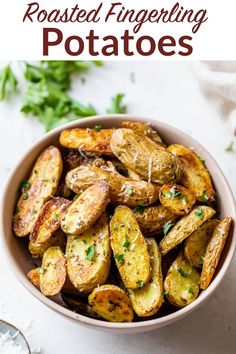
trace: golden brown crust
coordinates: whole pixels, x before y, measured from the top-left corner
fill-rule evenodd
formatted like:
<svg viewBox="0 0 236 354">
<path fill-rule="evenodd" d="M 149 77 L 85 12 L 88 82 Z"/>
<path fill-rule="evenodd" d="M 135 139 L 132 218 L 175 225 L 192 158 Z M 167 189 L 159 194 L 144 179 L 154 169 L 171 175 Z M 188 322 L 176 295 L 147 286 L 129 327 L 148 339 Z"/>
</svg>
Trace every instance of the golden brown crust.
<svg viewBox="0 0 236 354">
<path fill-rule="evenodd" d="M 181 186 L 174 184 L 166 184 L 161 187 L 159 194 L 159 199 L 162 204 L 166 207 L 168 208 L 174 213 L 178 215 L 185 215 L 189 213 L 195 203 L 196 199 L 194 195 L 187 189 Z"/>
<path fill-rule="evenodd" d="M 40 287 L 40 267 L 33 269 L 32 270 L 28 272 L 27 277 L 34 286 L 38 288 Z"/>
<path fill-rule="evenodd" d="M 215 272 L 228 235 L 232 221 L 232 217 L 225 217 L 216 227 L 213 234 L 211 239 L 207 247 L 205 255 L 203 261 L 203 266 L 201 276 L 201 289 L 206 289 L 209 285 Z"/>
<path fill-rule="evenodd" d="M 16 210 L 13 221 L 13 229 L 16 236 L 21 237 L 27 236 L 31 231 L 35 221 L 36 220 L 43 205 L 51 196 L 55 195 L 57 189 L 63 166 L 62 165 L 62 161 L 61 154 L 58 148 L 50 146 L 40 154 L 33 168 L 28 181 L 23 183 L 27 186 L 22 189 L 22 193 L 17 203 Z"/>
<path fill-rule="evenodd" d="M 65 248 L 66 242 L 66 237 L 64 233 L 61 229 L 59 229 L 55 231 L 55 232 L 45 243 L 39 244 L 35 244 L 34 242 L 30 241 L 29 244 L 29 250 L 33 258 L 34 257 L 35 258 L 42 257 L 45 251 L 49 248 L 53 246 L 59 246 L 63 249 Z"/>
<path fill-rule="evenodd" d="M 122 122 L 122 128 L 131 129 L 139 132 L 145 135 L 155 142 L 156 143 L 163 145 L 165 145 L 163 142 L 162 138 L 160 136 L 157 132 L 157 131 L 152 128 L 151 125 L 147 124 L 148 123 L 129 121 L 124 121 L 126 122 Z"/>
<path fill-rule="evenodd" d="M 88 300 L 92 310 L 100 316 L 108 321 L 113 322 L 132 322 L 133 318 L 133 311 L 129 297 L 125 293 L 122 289 L 114 285 L 107 284 L 102 286 L 95 289 L 89 296 Z"/>
</svg>

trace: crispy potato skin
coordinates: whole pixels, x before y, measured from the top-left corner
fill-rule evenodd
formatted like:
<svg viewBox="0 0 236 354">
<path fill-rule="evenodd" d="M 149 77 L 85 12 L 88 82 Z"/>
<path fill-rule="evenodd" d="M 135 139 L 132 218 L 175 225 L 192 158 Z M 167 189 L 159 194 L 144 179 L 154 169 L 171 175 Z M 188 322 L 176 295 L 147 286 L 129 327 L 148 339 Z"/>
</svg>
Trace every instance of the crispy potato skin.
<svg viewBox="0 0 236 354">
<path fill-rule="evenodd" d="M 151 273 L 149 281 L 145 285 L 139 289 L 134 290 L 128 289 L 127 290 L 134 310 L 139 317 L 144 317 L 151 316 L 157 313 L 163 302 L 163 280 L 161 266 L 161 254 L 159 250 L 158 246 L 154 238 L 145 239 L 147 242 L 151 265 Z"/>
<path fill-rule="evenodd" d="M 211 219 L 209 220 L 208 220 L 195 231 L 185 240 L 184 249 L 184 254 L 186 258 L 194 267 L 198 268 L 202 268 L 202 261 L 204 257 L 206 252 L 207 246 L 211 238 L 215 228 L 218 224 L 220 222 L 216 219 Z"/>
<path fill-rule="evenodd" d="M 66 148 L 77 149 L 81 149 L 86 152 L 93 153 L 108 155 L 113 155 L 110 147 L 110 139 L 112 134 L 114 130 L 112 129 L 101 129 L 100 131 L 96 131 L 93 129 L 82 129 L 78 128 L 76 129 L 69 129 L 61 131 L 60 140 L 60 144 Z"/>
<path fill-rule="evenodd" d="M 68 275 L 71 282 L 80 292 L 90 292 L 97 286 L 105 283 L 110 270 L 110 259 L 111 253 L 109 231 L 108 219 L 105 212 L 94 225 L 79 236 L 72 236 L 68 237 L 66 250 L 67 268 Z M 94 256 L 90 261 L 87 256 L 88 248 L 94 246 Z"/>
<path fill-rule="evenodd" d="M 29 273 L 28 271 L 27 277 L 30 281 L 35 287 L 40 288 L 40 269 L 39 267 L 34 269 L 32 269 Z"/>
<path fill-rule="evenodd" d="M 164 282 L 164 289 L 168 300 L 175 306 L 179 307 L 183 307 L 189 304 L 194 301 L 197 297 L 199 292 L 200 274 L 194 268 L 184 257 L 181 252 L 180 254 L 172 264 L 168 272 Z"/>
<path fill-rule="evenodd" d="M 104 211 L 109 201 L 109 188 L 107 183 L 103 182 L 99 182 L 88 188 L 71 204 L 67 211 L 62 219 L 61 226 L 62 230 L 69 235 L 79 235 L 90 227 L 101 215 Z"/>
<path fill-rule="evenodd" d="M 145 123 L 141 122 L 125 121 L 127 122 L 122 122 L 122 128 L 124 128 L 134 130 L 139 132 L 143 134 L 148 137 L 156 143 L 163 145 L 165 145 L 162 140 L 160 136 L 157 132 L 156 130 L 155 130 L 149 125 Z"/>
<path fill-rule="evenodd" d="M 191 210 L 196 201 L 195 197 L 189 190 L 184 187 L 174 184 L 166 184 L 161 187 L 159 194 L 159 199 L 162 204 L 166 207 L 168 208 L 174 213 L 178 215 L 184 215 L 188 214 Z"/>
<path fill-rule="evenodd" d="M 177 157 L 173 155 L 162 146 L 156 143 L 144 135 L 134 130 L 121 128 L 114 131 L 111 138 L 111 148 L 115 156 L 127 167 L 134 171 L 139 175 L 143 177 L 143 179 L 148 181 L 162 184 L 169 183 L 174 180 L 180 178 L 182 170 L 181 165 Z"/>
<path fill-rule="evenodd" d="M 217 266 L 227 238 L 230 228 L 232 221 L 232 217 L 226 217 L 217 225 L 215 229 L 211 239 L 207 247 L 203 262 L 203 266 L 201 276 L 201 280 L 200 285 L 201 289 L 206 289 L 209 285 L 214 274 Z"/>
<path fill-rule="evenodd" d="M 176 144 L 168 146 L 167 150 L 173 154 L 178 157 L 181 162 L 183 171 L 181 180 L 181 184 L 182 184 L 194 194 L 199 202 L 206 202 L 212 200 L 214 197 L 214 191 L 209 173 L 200 158 L 191 150 L 184 146 Z"/>
<path fill-rule="evenodd" d="M 31 231 L 30 236 L 30 240 L 35 244 L 42 244 L 48 241 L 55 231 L 59 228 L 61 224 L 61 220 L 68 208 L 71 203 L 68 199 L 58 197 L 50 200 L 45 203 L 38 216 Z"/>
<path fill-rule="evenodd" d="M 29 188 L 23 190 L 17 204 L 17 211 L 14 216 L 13 221 L 13 229 L 16 236 L 21 237 L 27 236 L 31 231 L 36 220 L 43 205 L 51 196 L 55 195 L 60 177 L 63 169 L 61 154 L 58 148 L 50 146 L 40 154 L 33 168 L 30 176 L 28 180 Z"/>
<path fill-rule="evenodd" d="M 40 272 L 40 289 L 42 293 L 46 296 L 54 296 L 60 292 L 65 282 L 66 278 L 66 260 L 62 251 L 59 246 L 55 246 L 47 249 L 43 256 L 42 263 L 42 268 L 43 272 Z"/>
<path fill-rule="evenodd" d="M 115 210 L 114 214 L 110 222 L 111 241 L 111 245 L 119 272 L 125 287 L 132 289 L 136 289 L 140 287 L 139 283 L 146 284 L 150 276 L 150 258 L 148 253 L 147 244 L 141 232 L 138 224 L 132 211 L 127 206 L 118 206 Z"/>
<path fill-rule="evenodd" d="M 179 221 L 176 224 L 170 231 L 161 241 L 159 245 L 162 255 L 166 254 L 172 249 L 182 242 L 182 241 L 188 237 L 199 227 L 207 220 L 214 216 L 215 210 L 207 206 L 197 206 L 186 216 L 185 216 Z"/>
<path fill-rule="evenodd" d="M 170 210 L 161 204 L 157 204 L 159 205 L 148 206 L 144 208 L 143 212 L 138 212 L 134 210 L 134 214 L 142 231 L 143 231 L 145 235 L 151 235 L 155 233 L 159 233 L 163 231 L 163 229 L 164 225 L 168 222 L 174 223 L 177 220 L 178 216 L 170 211 Z"/>
<path fill-rule="evenodd" d="M 133 311 L 129 297 L 125 293 L 122 289 L 114 285 L 106 284 L 95 289 L 89 296 L 88 300 L 92 310 L 96 313 L 101 317 L 110 322 L 132 322 L 133 318 Z"/>
<path fill-rule="evenodd" d="M 62 249 L 65 248 L 66 242 L 66 237 L 64 233 L 61 229 L 58 229 L 46 242 L 41 244 L 37 244 L 33 242 L 30 239 L 29 246 L 29 250 L 33 258 L 43 257 L 44 252 L 49 248 L 53 246 L 60 246 Z"/>
<path fill-rule="evenodd" d="M 144 205 L 148 205 L 154 203 L 158 199 L 160 186 L 143 181 L 135 181 L 125 177 L 117 173 L 113 173 L 109 171 L 100 168 L 94 167 L 85 166 L 81 166 L 69 172 L 66 177 L 66 182 L 68 187 L 78 194 L 82 191 L 95 184 L 102 181 L 107 183 L 109 187 L 109 191 L 110 195 L 111 203 L 116 205 L 121 204 L 134 207 L 140 204 Z"/>
</svg>

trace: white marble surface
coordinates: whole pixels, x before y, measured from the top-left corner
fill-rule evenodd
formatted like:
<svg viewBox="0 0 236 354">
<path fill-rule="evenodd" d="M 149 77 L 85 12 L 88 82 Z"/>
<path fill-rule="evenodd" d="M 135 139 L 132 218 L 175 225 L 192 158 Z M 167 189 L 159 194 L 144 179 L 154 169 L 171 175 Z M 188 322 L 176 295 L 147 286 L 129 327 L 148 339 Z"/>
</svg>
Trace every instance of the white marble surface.
<svg viewBox="0 0 236 354">
<path fill-rule="evenodd" d="M 235 257 L 221 286 L 209 301 L 191 315 L 176 323 L 165 328 L 145 334 L 131 335 L 115 335 L 98 332 L 81 327 L 74 324 L 56 314 L 32 297 L 18 282 L 12 273 L 0 247 L 0 317 L 20 326 L 25 333 L 33 347 L 43 347 L 42 353 L 49 354 L 74 354 L 78 353 L 89 354 L 131 353 L 142 354 L 149 353 L 174 354 L 204 354 L 230 354 L 236 353 L 236 286 L 235 275 L 236 261 Z M 236 195 L 236 153 L 227 153 L 223 150 L 233 138 L 229 128 L 224 120 L 228 112 L 228 107 L 220 103 L 216 97 L 206 97 L 201 91 L 191 69 L 191 63 L 137 62 L 127 63 L 121 62 L 113 63 L 109 62 L 103 69 L 94 69 L 87 77 L 87 83 L 83 86 L 74 85 L 74 94 L 83 101 L 93 103 L 102 113 L 109 103 L 109 97 L 118 92 L 125 92 L 129 113 L 151 116 L 174 125 L 187 132 L 199 141 L 213 154 L 228 178 L 234 192 Z M 39 136 L 43 135 L 43 130 L 39 123 L 33 119 L 26 119 L 19 112 L 20 102 L 19 98 L 14 98 L 7 104 L 0 104 L 0 185 L 2 189 L 9 172 L 22 155 Z M 135 72 L 135 83 L 131 83 L 130 76 L 131 72 Z"/>
</svg>

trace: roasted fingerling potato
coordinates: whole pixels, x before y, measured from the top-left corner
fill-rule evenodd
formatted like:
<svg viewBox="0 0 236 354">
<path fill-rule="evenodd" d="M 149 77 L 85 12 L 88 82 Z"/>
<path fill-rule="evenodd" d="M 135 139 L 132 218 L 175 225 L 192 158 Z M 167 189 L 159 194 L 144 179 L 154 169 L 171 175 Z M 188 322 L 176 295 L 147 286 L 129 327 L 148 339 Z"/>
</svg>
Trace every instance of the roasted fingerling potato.
<svg viewBox="0 0 236 354">
<path fill-rule="evenodd" d="M 123 204 L 128 206 L 135 207 L 139 205 L 148 205 L 152 204 L 158 200 L 159 196 L 159 192 L 160 186 L 156 184 L 149 183 L 145 181 L 132 180 L 123 176 L 118 173 L 114 173 L 100 168 L 94 167 L 85 166 L 81 166 L 69 172 L 66 177 L 66 182 L 68 187 L 78 194 L 82 191 L 95 184 L 99 182 L 106 182 L 109 187 L 109 192 L 111 203 L 116 205 Z"/>
<path fill-rule="evenodd" d="M 161 184 L 169 183 L 172 181 L 181 177 L 182 170 L 180 162 L 177 157 L 172 154 L 159 144 L 156 143 L 142 133 L 129 129 L 122 128 L 114 130 L 114 131 L 111 137 L 111 148 L 115 156 L 127 167 L 134 171 L 144 179 L 144 180 Z"/>
<path fill-rule="evenodd" d="M 40 274 L 41 268 L 39 267 L 34 269 L 33 269 L 28 272 L 27 277 L 30 281 L 35 287 L 40 288 Z"/>
<path fill-rule="evenodd" d="M 154 238 L 150 238 L 146 240 L 148 246 L 148 250 L 150 258 L 151 268 L 151 272 L 149 280 L 146 284 L 139 288 L 134 290 L 132 289 L 127 289 L 133 308 L 136 314 L 140 317 L 144 317 L 151 316 L 157 313 L 163 302 L 164 297 L 163 294 L 163 279 L 161 265 L 161 254 L 159 250 L 158 246 Z"/>
<path fill-rule="evenodd" d="M 202 205 L 203 206 L 198 206 L 193 209 L 189 214 L 178 221 L 173 227 L 164 237 L 159 244 L 162 255 L 164 255 L 174 248 L 178 245 L 193 233 L 199 227 L 206 221 L 215 215 L 215 210 L 210 207 Z"/>
<path fill-rule="evenodd" d="M 145 239 L 142 234 L 132 210 L 125 206 L 118 206 L 115 210 L 110 222 L 111 244 L 116 264 L 125 287 L 132 289 L 136 289 L 146 284 L 150 276 L 150 259 Z"/>
<path fill-rule="evenodd" d="M 43 205 L 51 196 L 55 195 L 57 189 L 63 166 L 60 150 L 54 146 L 50 146 L 40 154 L 33 168 L 30 176 L 28 180 L 23 182 L 21 188 L 21 195 L 17 203 L 15 213 L 13 219 L 13 229 L 16 236 L 21 237 L 29 235 Z"/>
<path fill-rule="evenodd" d="M 66 237 L 64 233 L 61 229 L 57 229 L 46 242 L 42 243 L 34 243 L 34 242 L 30 240 L 29 243 L 29 250 L 33 258 L 39 258 L 43 257 L 44 252 L 49 248 L 53 246 L 60 246 L 62 250 L 63 248 L 64 250 L 66 243 Z"/>
<path fill-rule="evenodd" d="M 173 144 L 166 149 L 177 157 L 178 157 L 181 162 L 182 167 L 182 171 L 181 184 L 192 192 L 200 203 L 206 203 L 214 199 L 214 191 L 210 175 L 203 162 L 201 158 L 195 153 L 191 150 L 184 146 L 183 145 Z"/>
<path fill-rule="evenodd" d="M 61 227 L 64 232 L 68 235 L 78 235 L 85 231 L 94 224 L 104 211 L 109 201 L 109 188 L 107 183 L 103 182 L 99 182 L 88 188 L 77 198 L 73 202 L 69 207 L 66 212 L 62 219 L 61 223 Z"/>
<path fill-rule="evenodd" d="M 184 215 L 188 214 L 191 210 L 196 201 L 196 199 L 194 195 L 188 190 L 186 188 L 179 185 L 173 184 L 167 184 L 162 186 L 159 192 L 159 199 L 162 204 L 169 209 L 174 213 L 178 215 Z"/>
<path fill-rule="evenodd" d="M 88 301 L 91 309 L 101 317 L 108 321 L 113 322 L 132 322 L 133 318 L 133 311 L 131 303 L 129 298 L 126 294 L 122 289 L 115 285 L 106 284 L 95 289 L 89 296 Z"/>
<path fill-rule="evenodd" d="M 67 271 L 71 283 L 77 288 L 79 292 L 83 292 L 87 293 L 92 291 L 96 286 L 104 284 L 109 274 L 110 268 L 110 258 L 111 254 L 109 230 L 108 219 L 105 212 L 96 223 L 84 232 L 78 236 L 72 236 L 68 237 L 66 249 Z"/>
<path fill-rule="evenodd" d="M 124 121 L 126 122 L 122 122 L 122 128 L 131 129 L 139 132 L 145 135 L 155 142 L 164 146 L 166 146 L 165 145 L 162 139 L 158 133 L 157 132 L 157 131 L 152 128 L 151 125 L 142 122 L 128 121 Z"/>
<path fill-rule="evenodd" d="M 201 285 L 201 289 L 206 289 L 210 284 L 218 264 L 220 259 L 221 254 L 224 248 L 225 243 L 231 227 L 232 219 L 231 217 L 226 217 L 216 226 L 214 232 L 210 241 L 207 247 L 205 255 L 203 259 L 203 263 L 200 283 Z"/>
</svg>

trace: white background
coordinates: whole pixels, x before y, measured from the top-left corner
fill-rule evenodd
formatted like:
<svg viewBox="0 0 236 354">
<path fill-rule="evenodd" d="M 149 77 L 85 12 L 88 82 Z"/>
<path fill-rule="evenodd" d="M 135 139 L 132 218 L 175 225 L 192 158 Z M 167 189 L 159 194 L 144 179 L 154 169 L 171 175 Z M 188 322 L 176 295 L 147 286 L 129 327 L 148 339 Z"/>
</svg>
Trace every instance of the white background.
<svg viewBox="0 0 236 354">
<path fill-rule="evenodd" d="M 147 334 L 129 335 L 115 335 L 93 331 L 72 323 L 56 314 L 32 297 L 17 281 L 9 268 L 1 247 L 0 250 L 0 278 L 1 282 L 0 297 L 0 317 L 21 327 L 33 347 L 42 346 L 44 354 L 134 354 L 147 354 L 151 353 L 168 354 L 232 354 L 236 352 L 236 289 L 235 272 L 236 262 L 235 258 L 221 285 L 210 300 L 189 316 L 174 324 Z M 129 113 L 150 116 L 174 125 L 190 134 L 206 147 L 214 155 L 227 177 L 236 195 L 236 172 L 235 167 L 236 153 L 226 153 L 225 148 L 233 138 L 231 131 L 225 121 L 229 107 L 222 104 L 215 96 L 206 97 L 201 90 L 192 70 L 192 63 L 174 63 L 110 62 L 102 69 L 95 68 L 87 75 L 87 83 L 83 86 L 74 82 L 73 94 L 83 102 L 92 102 L 101 114 L 109 104 L 110 97 L 118 92 L 125 92 Z M 14 98 L 8 103 L 0 105 L 0 185 L 2 189 L 9 173 L 21 156 L 44 131 L 35 119 L 27 119 L 19 113 L 20 99 Z M 130 72 L 134 73 L 135 83 L 130 82 Z"/>
<path fill-rule="evenodd" d="M 79 35 L 83 37 L 93 28 L 100 37 L 107 35 L 115 35 L 120 37 L 124 30 L 129 28 L 128 24 L 118 24 L 113 21 L 106 24 L 102 22 L 95 24 L 49 24 L 51 25 L 36 23 L 22 22 L 23 17 L 27 8 L 27 4 L 34 1 L 26 0 L 9 0 L 0 2 L 0 59 L 26 59 L 31 60 L 43 59 L 42 52 L 42 27 L 58 27 L 64 32 L 64 39 L 71 35 Z M 180 4 L 189 10 L 190 8 L 197 9 L 204 8 L 208 10 L 208 21 L 202 25 L 198 33 L 193 35 L 193 45 L 194 49 L 193 54 L 187 57 L 180 57 L 178 54 L 167 58 L 157 53 L 150 58 L 158 60 L 188 60 L 192 59 L 221 60 L 230 60 L 236 58 L 235 34 L 235 11 L 236 3 L 232 0 L 217 1 L 213 0 L 181 0 Z M 137 35 L 146 34 L 151 35 L 158 40 L 162 35 L 171 35 L 177 39 L 183 35 L 191 35 L 191 25 L 174 23 L 161 25 L 157 24 L 150 24 L 146 23 L 141 32 Z M 98 0 L 82 0 L 78 1 L 74 0 L 69 0 L 65 1 L 59 0 L 39 0 L 41 8 L 48 10 L 58 8 L 73 7 L 77 2 L 82 9 L 82 7 L 92 9 L 102 1 Z M 174 0 L 150 0 L 146 1 L 140 0 L 131 0 L 127 1 L 123 0 L 123 4 L 128 8 L 142 8 L 147 7 L 150 9 L 155 8 L 160 9 L 164 7 L 168 9 L 172 7 L 177 2 Z M 66 54 L 63 43 L 57 47 L 53 47 L 50 51 L 50 59 L 76 59 L 76 57 L 71 57 Z M 109 58 L 115 60 L 124 59 L 133 61 L 134 57 L 126 57 L 120 52 L 119 58 L 115 57 Z M 111 0 L 104 0 L 103 14 L 109 7 Z M 80 56 L 80 59 L 89 59 L 86 48 L 84 54 Z M 137 59 L 148 60 L 149 58 L 136 55 Z"/>
</svg>

